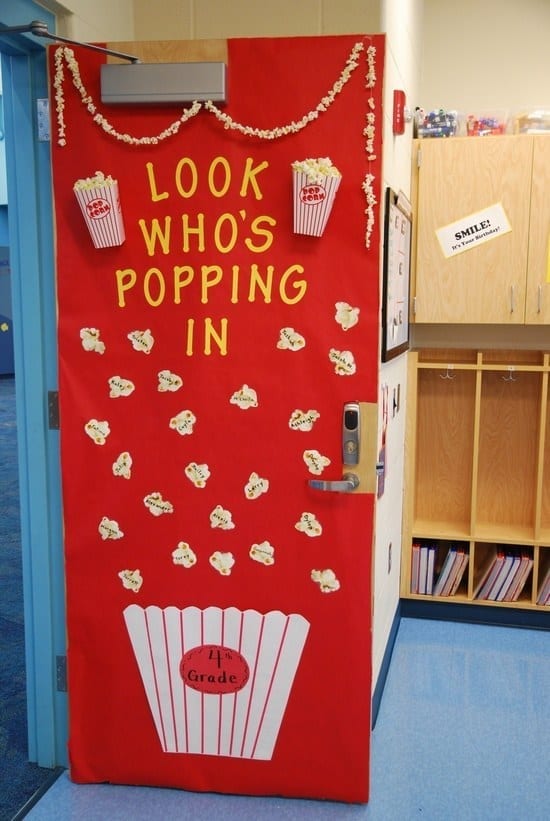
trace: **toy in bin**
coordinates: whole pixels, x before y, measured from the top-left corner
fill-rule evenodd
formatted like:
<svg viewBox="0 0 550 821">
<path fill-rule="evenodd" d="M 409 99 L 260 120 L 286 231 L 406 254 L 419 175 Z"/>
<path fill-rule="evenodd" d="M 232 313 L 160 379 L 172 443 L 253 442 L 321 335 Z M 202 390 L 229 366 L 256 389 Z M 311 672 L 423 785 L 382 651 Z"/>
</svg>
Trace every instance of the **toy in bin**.
<svg viewBox="0 0 550 821">
<path fill-rule="evenodd" d="M 432 110 L 427 112 L 421 108 L 416 108 L 415 115 L 415 123 L 418 137 L 423 138 L 436 138 L 455 136 L 458 129 L 458 113 L 452 110 L 448 111 L 444 109 Z"/>
<path fill-rule="evenodd" d="M 507 115 L 504 113 L 493 113 L 491 114 L 469 114 L 466 120 L 466 130 L 467 136 L 481 136 L 500 135 L 506 133 L 507 121 Z"/>
</svg>

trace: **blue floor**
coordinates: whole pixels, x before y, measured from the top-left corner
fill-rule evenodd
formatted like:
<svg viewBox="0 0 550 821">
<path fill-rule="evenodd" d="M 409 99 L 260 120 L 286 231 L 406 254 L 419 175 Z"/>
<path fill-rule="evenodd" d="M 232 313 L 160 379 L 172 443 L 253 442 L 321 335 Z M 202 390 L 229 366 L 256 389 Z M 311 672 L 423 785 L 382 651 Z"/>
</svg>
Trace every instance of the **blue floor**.
<svg viewBox="0 0 550 821">
<path fill-rule="evenodd" d="M 365 819 L 369 821 L 548 821 L 550 814 L 550 632 L 405 618 L 401 622 L 372 742 L 371 755 L 371 798 L 368 805 L 352 805 L 306 800 L 237 797 L 150 788 L 72 784 L 65 772 L 25 817 L 33 821 L 145 821 L 181 819 L 211 821 L 219 817 L 226 821 L 257 821 Z"/>
</svg>

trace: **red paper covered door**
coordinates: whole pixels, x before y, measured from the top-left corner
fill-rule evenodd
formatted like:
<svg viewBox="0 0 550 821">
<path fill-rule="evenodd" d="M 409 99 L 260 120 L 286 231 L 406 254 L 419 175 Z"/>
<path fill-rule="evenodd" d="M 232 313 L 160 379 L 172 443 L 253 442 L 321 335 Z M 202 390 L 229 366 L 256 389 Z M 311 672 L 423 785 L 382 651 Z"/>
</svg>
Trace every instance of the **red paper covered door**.
<svg viewBox="0 0 550 821">
<path fill-rule="evenodd" d="M 227 42 L 228 104 L 146 108 L 105 106 L 100 101 L 99 70 L 104 58 L 84 49 L 52 48 L 53 161 L 57 242 L 62 465 L 66 545 L 71 774 L 74 780 L 173 786 L 197 790 L 313 797 L 352 801 L 367 801 L 370 722 L 371 552 L 375 460 L 368 442 L 375 434 L 378 352 L 378 267 L 383 37 L 342 37 L 234 40 Z M 342 465 L 343 411 L 347 402 L 360 403 L 363 462 L 354 466 L 354 444 L 346 446 L 351 465 Z M 360 480 L 342 480 L 346 469 Z"/>
</svg>

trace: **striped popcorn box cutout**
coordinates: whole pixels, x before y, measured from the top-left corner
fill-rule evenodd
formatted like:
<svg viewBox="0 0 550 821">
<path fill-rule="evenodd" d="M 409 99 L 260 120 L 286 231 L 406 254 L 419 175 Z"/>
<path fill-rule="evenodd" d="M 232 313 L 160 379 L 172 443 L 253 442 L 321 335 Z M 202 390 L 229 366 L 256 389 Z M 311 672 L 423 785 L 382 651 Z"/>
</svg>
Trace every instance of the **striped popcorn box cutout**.
<svg viewBox="0 0 550 821">
<path fill-rule="evenodd" d="M 262 614 L 254 610 L 212 607 L 202 610 L 195 607 L 180 608 L 131 605 L 124 610 L 124 617 L 162 750 L 169 753 L 188 753 L 265 760 L 271 759 L 309 628 L 309 622 L 299 614 L 286 615 L 277 611 Z"/>
<path fill-rule="evenodd" d="M 120 203 L 118 182 L 110 176 L 105 177 L 103 173 L 98 171 L 94 177 L 77 180 L 73 187 L 74 192 L 92 239 L 95 248 L 102 248 L 120 246 L 125 240 L 125 232 Z"/>
<path fill-rule="evenodd" d="M 292 164 L 293 184 L 293 233 L 314 236 L 322 236 L 328 221 L 342 177 L 339 171 L 331 162 L 329 158 L 321 158 L 297 161 Z"/>
</svg>

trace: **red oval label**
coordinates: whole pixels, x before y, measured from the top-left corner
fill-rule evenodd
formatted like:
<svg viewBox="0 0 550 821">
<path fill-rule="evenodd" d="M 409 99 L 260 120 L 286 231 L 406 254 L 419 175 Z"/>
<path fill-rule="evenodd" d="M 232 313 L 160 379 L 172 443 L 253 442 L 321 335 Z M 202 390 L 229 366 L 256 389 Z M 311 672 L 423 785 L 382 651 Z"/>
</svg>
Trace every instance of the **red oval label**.
<svg viewBox="0 0 550 821">
<path fill-rule="evenodd" d="M 307 204 L 316 204 L 323 201 L 326 197 L 326 193 L 324 188 L 318 185 L 310 185 L 302 187 L 300 191 L 300 201 Z"/>
<path fill-rule="evenodd" d="M 100 219 L 108 215 L 111 210 L 111 206 L 109 202 L 102 198 L 97 198 L 86 203 L 86 209 L 88 216 L 92 219 Z"/>
<path fill-rule="evenodd" d="M 242 689 L 246 684 L 249 678 L 249 667 L 244 657 L 234 649 L 219 645 L 201 645 L 190 650 L 184 654 L 180 663 L 180 674 L 185 684 L 193 689 L 204 693 L 215 694 L 222 694 L 235 692 Z"/>
</svg>

